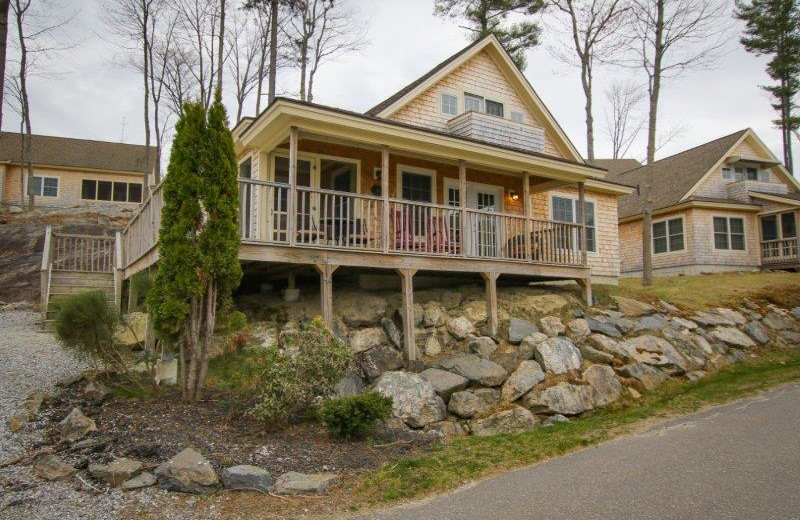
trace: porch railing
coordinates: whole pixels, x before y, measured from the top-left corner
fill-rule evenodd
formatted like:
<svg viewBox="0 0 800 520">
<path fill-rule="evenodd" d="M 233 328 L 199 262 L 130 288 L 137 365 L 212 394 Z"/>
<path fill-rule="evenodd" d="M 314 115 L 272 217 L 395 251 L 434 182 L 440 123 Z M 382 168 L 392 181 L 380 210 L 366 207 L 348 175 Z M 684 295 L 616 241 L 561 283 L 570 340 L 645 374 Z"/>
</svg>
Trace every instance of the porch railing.
<svg viewBox="0 0 800 520">
<path fill-rule="evenodd" d="M 792 263 L 800 263 L 800 242 L 797 237 L 789 239 L 769 240 L 761 241 L 761 253 L 762 265 L 768 265 Z"/>
<path fill-rule="evenodd" d="M 115 237 L 68 234 L 63 234 L 52 232 L 49 257 L 52 270 L 62 270 L 92 272 L 104 272 L 111 273 L 116 265 Z"/>
<path fill-rule="evenodd" d="M 146 254 L 156 246 L 161 222 L 161 216 L 164 204 L 163 193 L 163 180 L 142 205 L 121 234 L 121 238 L 123 243 L 122 254 L 123 265 L 126 267 Z"/>
</svg>

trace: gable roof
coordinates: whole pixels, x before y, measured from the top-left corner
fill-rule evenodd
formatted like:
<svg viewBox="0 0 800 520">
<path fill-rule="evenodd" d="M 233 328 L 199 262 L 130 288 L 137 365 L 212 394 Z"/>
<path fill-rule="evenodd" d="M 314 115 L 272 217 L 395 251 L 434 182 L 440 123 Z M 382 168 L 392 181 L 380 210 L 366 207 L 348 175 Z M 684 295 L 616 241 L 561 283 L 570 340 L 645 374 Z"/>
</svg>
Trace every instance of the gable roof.
<svg viewBox="0 0 800 520">
<path fill-rule="evenodd" d="M 150 174 L 155 166 L 157 148 L 139 145 L 40 135 L 33 134 L 31 138 L 32 161 L 35 165 L 93 170 Z M 21 147 L 22 134 L 13 132 L 0 132 L 0 162 L 23 163 Z M 144 167 L 148 156 L 149 168 Z"/>
<path fill-rule="evenodd" d="M 383 118 L 388 118 L 444 77 L 471 58 L 481 52 L 486 51 L 515 88 L 523 101 L 533 113 L 541 117 L 541 121 L 546 128 L 552 131 L 557 140 L 554 144 L 566 154 L 568 159 L 584 163 L 585 161 L 526 78 L 513 61 L 508 53 L 496 37 L 490 34 L 474 42 L 462 49 L 366 112 L 365 114 Z"/>
<path fill-rule="evenodd" d="M 607 178 L 610 179 L 628 171 L 641 167 L 643 165 L 638 160 L 629 158 L 624 158 L 622 159 L 595 159 L 589 162 L 594 165 L 607 170 L 609 173 Z"/>
</svg>

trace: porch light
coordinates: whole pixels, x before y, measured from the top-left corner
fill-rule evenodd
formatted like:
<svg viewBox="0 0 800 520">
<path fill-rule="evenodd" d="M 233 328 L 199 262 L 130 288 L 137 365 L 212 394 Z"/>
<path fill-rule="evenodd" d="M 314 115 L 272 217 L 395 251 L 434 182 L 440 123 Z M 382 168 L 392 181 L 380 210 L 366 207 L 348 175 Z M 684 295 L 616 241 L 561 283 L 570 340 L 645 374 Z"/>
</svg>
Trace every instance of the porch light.
<svg viewBox="0 0 800 520">
<path fill-rule="evenodd" d="M 509 192 L 509 196 L 512 200 L 516 201 L 520 199 L 519 193 L 515 190 L 510 190 Z"/>
</svg>

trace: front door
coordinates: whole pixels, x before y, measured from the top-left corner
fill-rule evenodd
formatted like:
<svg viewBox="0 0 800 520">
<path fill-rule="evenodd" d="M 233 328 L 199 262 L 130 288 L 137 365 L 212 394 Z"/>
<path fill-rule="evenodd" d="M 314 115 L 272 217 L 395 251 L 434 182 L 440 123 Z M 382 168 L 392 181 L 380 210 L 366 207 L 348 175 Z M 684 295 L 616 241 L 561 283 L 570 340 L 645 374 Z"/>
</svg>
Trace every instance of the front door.
<svg viewBox="0 0 800 520">
<path fill-rule="evenodd" d="M 499 250 L 501 225 L 500 227 L 497 216 L 486 213 L 475 213 L 473 236 L 476 237 L 472 245 L 473 254 L 482 257 L 493 257 L 498 256 Z M 499 213 L 502 194 L 502 188 L 489 186 L 467 185 L 467 199 L 468 207 L 486 212 Z"/>
</svg>

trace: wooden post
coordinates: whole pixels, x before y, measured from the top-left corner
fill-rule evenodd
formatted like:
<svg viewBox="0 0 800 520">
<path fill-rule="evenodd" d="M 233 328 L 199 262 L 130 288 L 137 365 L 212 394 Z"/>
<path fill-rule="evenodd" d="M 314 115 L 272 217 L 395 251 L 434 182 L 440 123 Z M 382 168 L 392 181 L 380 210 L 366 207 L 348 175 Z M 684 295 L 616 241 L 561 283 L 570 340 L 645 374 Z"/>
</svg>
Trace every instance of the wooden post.
<svg viewBox="0 0 800 520">
<path fill-rule="evenodd" d="M 489 272 L 482 272 L 481 275 L 485 281 L 487 305 L 487 322 L 489 327 L 490 335 L 494 337 L 498 335 L 498 308 L 497 287 L 496 282 L 499 275 L 497 272 L 491 271 Z"/>
<path fill-rule="evenodd" d="M 117 231 L 115 233 L 115 257 L 113 269 L 114 287 L 114 292 L 116 308 L 120 312 L 122 308 L 122 292 L 124 279 L 123 276 L 123 245 L 121 232 Z"/>
<path fill-rule="evenodd" d="M 401 278 L 402 296 L 402 312 L 404 344 L 406 350 L 409 369 L 417 361 L 418 357 L 416 344 L 413 305 L 414 305 L 413 290 L 413 277 L 417 270 L 411 269 L 396 269 Z"/>
<path fill-rule="evenodd" d="M 297 222 L 296 208 L 297 194 L 297 166 L 298 160 L 297 156 L 298 150 L 298 128 L 294 126 L 290 128 L 289 145 L 289 198 L 287 202 L 287 226 L 288 240 L 290 245 L 295 245 L 297 236 L 296 230 Z"/>
<path fill-rule="evenodd" d="M 590 277 L 585 279 L 580 279 L 576 280 L 579 286 L 583 289 L 584 293 L 584 298 L 588 307 L 591 307 L 593 304 L 592 287 Z"/>
<path fill-rule="evenodd" d="M 385 145 L 382 149 L 381 172 L 381 194 L 383 199 L 382 224 L 382 248 L 386 254 L 389 250 L 389 243 L 390 214 L 389 191 L 389 149 Z"/>
<path fill-rule="evenodd" d="M 469 245 L 469 237 L 467 221 L 467 192 L 466 169 L 465 161 L 461 160 L 458 162 L 459 174 L 459 204 L 461 212 L 460 217 L 461 256 L 467 256 Z"/>
<path fill-rule="evenodd" d="M 533 260 L 531 236 L 532 234 L 532 203 L 530 191 L 530 176 L 528 172 L 524 172 L 523 185 L 524 209 L 525 220 L 524 239 L 525 254 L 523 258 Z"/>
<path fill-rule="evenodd" d="M 48 301 L 49 297 L 49 283 L 50 267 L 52 260 L 52 226 L 46 225 L 45 235 L 42 253 L 42 261 L 40 269 L 40 296 L 42 319 L 46 319 Z"/>
<path fill-rule="evenodd" d="M 578 182 L 578 193 L 579 197 L 578 202 L 578 221 L 581 226 L 580 235 L 581 265 L 585 267 L 587 266 L 588 259 L 587 254 L 587 233 L 585 209 L 585 186 L 583 182 Z"/>
<path fill-rule="evenodd" d="M 338 265 L 324 264 L 315 264 L 316 269 L 320 275 L 320 289 L 321 313 L 325 324 L 330 330 L 333 325 L 332 296 L 332 277 L 333 273 L 338 267 Z"/>
</svg>

